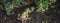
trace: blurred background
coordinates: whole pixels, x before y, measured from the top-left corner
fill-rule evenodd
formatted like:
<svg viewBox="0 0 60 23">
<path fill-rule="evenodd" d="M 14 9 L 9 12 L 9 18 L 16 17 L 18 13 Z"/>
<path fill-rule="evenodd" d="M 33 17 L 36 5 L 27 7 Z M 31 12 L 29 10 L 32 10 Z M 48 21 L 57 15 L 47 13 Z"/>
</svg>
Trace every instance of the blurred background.
<svg viewBox="0 0 60 23">
<path fill-rule="evenodd" d="M 60 0 L 0 0 L 0 23 L 60 23 Z"/>
</svg>

